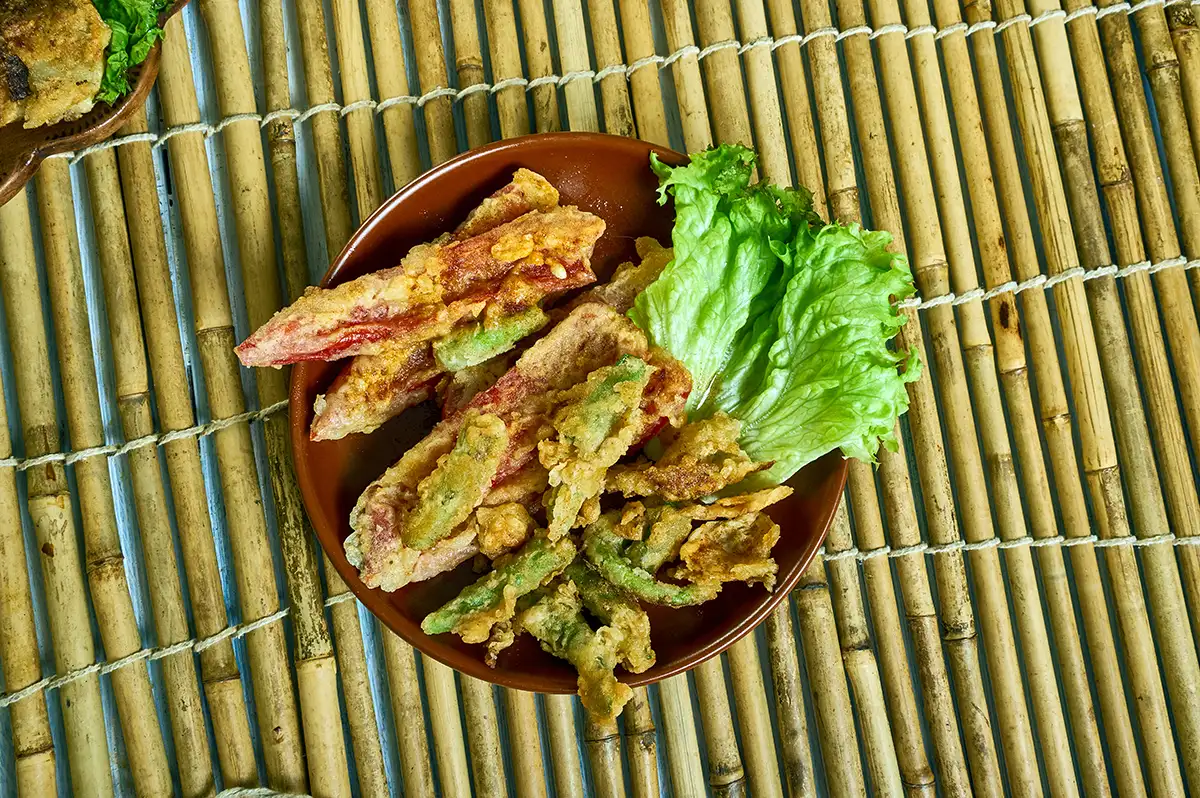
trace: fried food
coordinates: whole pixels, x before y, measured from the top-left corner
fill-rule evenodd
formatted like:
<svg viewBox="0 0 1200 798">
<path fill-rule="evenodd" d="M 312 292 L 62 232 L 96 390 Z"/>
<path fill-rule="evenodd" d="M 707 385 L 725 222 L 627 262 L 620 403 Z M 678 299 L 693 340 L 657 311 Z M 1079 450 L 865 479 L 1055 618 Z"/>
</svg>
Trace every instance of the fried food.
<svg viewBox="0 0 1200 798">
<path fill-rule="evenodd" d="M 649 616 L 636 600 L 607 581 L 592 566 L 578 559 L 564 571 L 563 577 L 576 586 L 584 607 L 601 622 L 620 632 L 623 638 L 617 649 L 622 665 L 632 673 L 643 673 L 655 664 L 656 656 L 651 646 Z"/>
<path fill-rule="evenodd" d="M 539 443 L 539 460 L 549 471 L 550 492 L 546 502 L 549 518 L 548 533 L 553 539 L 565 534 L 574 526 L 585 501 L 601 494 L 606 473 L 628 450 L 635 436 L 641 432 L 641 402 L 645 388 L 652 374 L 652 368 L 642 359 L 627 355 L 614 365 L 598 369 L 590 374 L 585 382 L 563 393 L 559 398 L 560 405 L 551 420 L 558 436 Z"/>
<path fill-rule="evenodd" d="M 482 502 L 496 475 L 509 440 L 504 422 L 498 416 L 471 412 L 460 428 L 454 448 L 441 457 L 433 471 L 417 485 L 415 505 L 403 521 L 402 541 L 406 547 L 421 550 L 429 548 L 465 521 Z"/>
<path fill-rule="evenodd" d="M 635 567 L 640 568 L 651 574 L 655 574 L 665 563 L 677 557 L 680 548 L 692 532 L 692 519 L 687 511 L 670 505 L 647 509 L 638 527 L 640 532 L 643 528 L 646 533 L 644 539 L 640 536 L 625 552 L 626 556 Z"/>
<path fill-rule="evenodd" d="M 531 538 L 537 525 L 534 519 L 524 505 L 516 502 L 509 502 L 493 507 L 480 507 L 475 511 L 474 518 L 477 534 L 477 542 L 480 553 L 489 559 L 493 560 L 522 546 Z"/>
<path fill-rule="evenodd" d="M 769 554 L 779 539 L 781 528 L 765 515 L 757 512 L 728 519 L 706 522 L 696 529 L 680 549 L 680 558 L 684 564 L 676 572 L 676 577 L 690 580 L 726 582 L 741 581 L 749 583 L 760 582 L 769 590 L 773 589 L 778 566 Z"/>
<path fill-rule="evenodd" d="M 673 607 L 691 606 L 713 599 L 722 587 L 718 581 L 704 581 L 683 585 L 661 581 L 645 570 L 634 565 L 625 555 L 623 549 L 624 541 L 612 531 L 618 517 L 616 513 L 606 513 L 585 529 L 583 537 L 583 550 L 587 559 L 607 581 L 645 602 Z"/>
<path fill-rule="evenodd" d="M 310 430 L 310 439 L 315 441 L 340 439 L 349 434 L 371 432 L 403 411 L 432 397 L 437 383 L 443 372 L 435 360 L 429 343 L 416 344 L 384 342 L 378 355 L 355 357 L 336 379 L 326 394 L 318 395 L 314 404 L 314 417 Z"/>
<path fill-rule="evenodd" d="M 589 264 L 592 248 L 606 226 L 600 218 L 572 207 L 558 207 L 545 212 L 533 211 L 463 241 L 447 237 L 412 248 L 399 266 L 372 273 L 330 289 L 310 288 L 303 297 L 278 313 L 235 350 L 246 366 L 278 366 L 305 360 L 329 360 L 353 355 L 378 354 L 384 341 L 417 343 L 442 337 L 461 321 L 476 318 L 491 303 L 509 312 L 530 307 L 532 296 L 542 297 L 555 291 L 594 280 Z"/>
<path fill-rule="evenodd" d="M 509 350 L 520 340 L 542 328 L 550 319 L 539 306 L 534 306 L 511 315 L 479 321 L 460 326 L 433 343 L 433 354 L 438 366 L 449 373 L 478 365 Z"/>
<path fill-rule="evenodd" d="M 569 538 L 551 541 L 543 535 L 535 535 L 519 552 L 495 563 L 495 569 L 462 591 L 457 597 L 430 614 L 422 622 L 422 629 L 426 634 L 457 633 L 468 643 L 481 643 L 488 640 L 494 625 L 511 619 L 515 613 L 517 599 L 535 590 L 555 577 L 574 560 L 576 553 L 575 543 Z"/>
<path fill-rule="evenodd" d="M 683 427 L 657 462 L 642 462 L 612 469 L 609 476 L 607 490 L 620 492 L 627 496 L 654 496 L 670 502 L 693 500 L 713 495 L 730 485 L 736 484 L 752 473 L 770 468 L 771 462 L 756 462 L 746 455 L 738 443 L 741 425 L 738 421 L 719 411 L 712 417 L 690 423 Z"/>
<path fill-rule="evenodd" d="M 404 547 L 398 544 L 383 551 L 376 549 L 364 552 L 359 544 L 360 538 L 355 534 L 350 535 L 344 543 L 347 560 L 361 570 L 364 582 L 368 587 L 394 591 L 410 583 L 424 581 L 454 568 L 478 554 L 474 529 L 464 529 L 441 541 L 424 551 Z"/>
<path fill-rule="evenodd" d="M 521 167 L 514 174 L 511 182 L 483 200 L 480 205 L 473 209 L 455 231 L 454 236 L 458 241 L 475 236 L 511 221 L 531 211 L 547 212 L 559 204 L 559 192 L 542 175 Z"/>
<path fill-rule="evenodd" d="M 113 33 L 90 0 L 0 0 L 0 126 L 22 120 L 27 128 L 77 119 L 92 109 L 104 75 L 106 49 Z"/>
<path fill-rule="evenodd" d="M 710 504 L 694 503 L 685 506 L 682 511 L 692 520 L 704 521 L 735 518 L 744 515 L 758 512 L 784 499 L 794 491 L 788 486 L 776 486 L 758 491 L 722 498 Z"/>
<path fill-rule="evenodd" d="M 618 660 L 617 652 L 624 636 L 613 627 L 605 626 L 593 631 L 582 615 L 582 603 L 574 584 L 564 581 L 518 616 L 517 623 L 520 628 L 530 632 L 547 652 L 571 662 L 579 672 L 578 683 L 580 698 L 589 715 L 599 721 L 612 723 L 632 696 L 632 689 L 617 681 L 614 673 Z"/>
<path fill-rule="evenodd" d="M 567 312 L 584 303 L 602 303 L 624 314 L 632 307 L 637 296 L 660 275 L 673 256 L 673 249 L 662 247 L 657 240 L 649 237 L 641 237 L 636 240 L 635 247 L 640 259 L 639 263 L 628 262 L 621 264 L 608 282 L 590 288 L 566 306 Z"/>
<path fill-rule="evenodd" d="M 456 371 L 443 377 L 437 386 L 437 394 L 443 417 L 449 417 L 462 410 L 476 395 L 492 386 L 516 361 L 518 354 L 512 350 L 479 364 Z"/>
</svg>

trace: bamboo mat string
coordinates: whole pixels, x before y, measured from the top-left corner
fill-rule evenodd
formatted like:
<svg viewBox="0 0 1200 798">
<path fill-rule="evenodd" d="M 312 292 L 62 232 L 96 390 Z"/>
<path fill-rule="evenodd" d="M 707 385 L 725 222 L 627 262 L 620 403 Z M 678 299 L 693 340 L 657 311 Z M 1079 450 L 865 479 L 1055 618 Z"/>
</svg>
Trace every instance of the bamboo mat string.
<svg viewBox="0 0 1200 798">
<path fill-rule="evenodd" d="M 239 414 L 245 411 L 239 372 L 232 350 L 234 338 L 214 194 L 202 140 L 197 133 L 173 138 L 169 146 L 171 168 L 180 190 L 178 195 L 191 289 L 195 327 L 211 413 L 216 418 Z M 274 584 L 261 578 L 261 574 L 274 572 L 249 429 L 245 423 L 223 429 L 214 436 L 220 477 L 226 504 L 238 510 L 227 515 L 243 620 L 253 621 L 269 616 L 280 608 Z M 269 787 L 287 790 L 303 790 L 307 786 L 300 725 L 282 627 L 272 623 L 247 636 L 257 720 L 263 747 Z M 159 91 L 168 125 L 197 121 L 199 114 L 187 45 L 179 17 L 172 19 L 164 39 Z"/>
</svg>

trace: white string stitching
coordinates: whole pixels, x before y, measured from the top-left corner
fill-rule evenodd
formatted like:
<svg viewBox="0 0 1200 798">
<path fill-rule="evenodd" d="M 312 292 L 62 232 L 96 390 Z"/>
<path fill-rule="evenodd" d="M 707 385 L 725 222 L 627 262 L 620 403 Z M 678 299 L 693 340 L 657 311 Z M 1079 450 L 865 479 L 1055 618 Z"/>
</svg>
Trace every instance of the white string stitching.
<svg viewBox="0 0 1200 798">
<path fill-rule="evenodd" d="M 216 798 L 313 798 L 308 794 L 278 792 L 266 787 L 233 787 L 224 790 L 217 794 Z"/>
<path fill-rule="evenodd" d="M 119 456 L 144 447 L 157 445 L 161 446 L 174 441 L 192 437 L 206 437 L 219 431 L 243 422 L 255 422 L 266 418 L 286 408 L 288 404 L 286 399 L 259 410 L 250 411 L 186 428 L 137 438 L 121 444 L 111 444 L 87 448 L 71 452 L 56 452 L 25 459 L 11 457 L 0 459 L 0 468 L 11 467 L 21 472 L 48 463 L 59 462 L 68 465 L 96 456 Z"/>
<path fill-rule="evenodd" d="M 251 622 L 229 626 L 210 636 L 198 639 L 194 638 L 166 646 L 154 648 L 145 648 L 109 662 L 97 662 L 61 675 L 44 678 L 16 691 L 0 695 L 0 710 L 44 690 L 53 690 L 93 674 L 108 674 L 137 662 L 158 660 L 190 650 L 197 654 L 223 641 L 238 639 L 281 620 L 289 615 L 291 608 L 283 608 L 275 612 Z M 352 593 L 347 592 L 326 599 L 324 606 L 329 607 L 355 598 Z"/>
<path fill-rule="evenodd" d="M 865 33 L 871 40 L 890 33 L 903 33 L 906 39 L 930 33 L 938 40 L 955 33 L 964 32 L 968 37 L 983 30 L 993 30 L 998 33 L 1013 25 L 1024 22 L 1032 27 L 1051 19 L 1062 19 L 1069 22 L 1086 15 L 1093 15 L 1098 19 L 1117 12 L 1132 14 L 1150 7 L 1185 3 L 1200 4 L 1200 0 L 1141 0 L 1132 6 L 1126 1 L 1099 8 L 1089 4 L 1069 13 L 1059 9 L 1048 10 L 1034 18 L 1022 13 L 1000 22 L 988 19 L 969 25 L 961 21 L 939 29 L 930 24 L 910 28 L 901 23 L 891 23 L 875 28 L 863 25 L 841 30 L 831 27 L 817 29 L 803 35 L 796 33 L 777 38 L 761 37 L 745 43 L 734 40 L 719 41 L 701 48 L 693 44 L 682 47 L 666 56 L 653 54 L 640 58 L 629 64 L 612 64 L 598 71 L 580 70 L 528 79 L 523 77 L 505 78 L 493 84 L 479 83 L 460 89 L 437 87 L 421 95 L 399 95 L 382 100 L 364 99 L 341 105 L 335 102 L 317 104 L 302 111 L 291 108 L 273 110 L 264 115 L 253 113 L 232 114 L 213 123 L 199 122 L 177 125 L 157 134 L 147 132 L 115 137 L 73 152 L 59 153 L 48 157 L 69 159 L 72 165 L 91 154 L 130 143 L 149 143 L 157 149 L 179 134 L 198 133 L 209 139 L 233 123 L 253 121 L 264 127 L 279 120 L 287 120 L 300 125 L 319 113 L 336 112 L 343 117 L 357 110 L 371 109 L 378 114 L 399 105 L 422 107 L 432 100 L 447 97 L 457 103 L 474 94 L 484 92 L 494 94 L 504 89 L 519 86 L 528 91 L 547 85 L 562 87 L 576 80 L 590 80 L 595 83 L 613 75 L 624 75 L 628 80 L 636 71 L 651 65 L 666 69 L 680 59 L 693 56 L 699 60 L 726 49 L 736 48 L 741 55 L 757 47 L 769 47 L 773 51 L 785 45 L 794 43 L 802 47 L 819 38 L 832 36 L 837 41 Z"/>
<path fill-rule="evenodd" d="M 994 537 L 974 542 L 959 540 L 944 544 L 921 543 L 900 547 L 885 546 L 865 551 L 854 547 L 834 552 L 826 552 L 824 546 L 819 553 L 828 562 L 851 559 L 865 561 L 882 557 L 897 558 L 919 554 L 932 556 L 960 552 L 980 551 L 995 548 L 1006 549 L 1055 546 L 1068 547 L 1088 544 L 1101 549 L 1123 546 L 1144 547 L 1155 545 L 1200 546 L 1200 536 L 1177 536 L 1173 532 L 1154 536 L 1142 538 L 1131 536 L 1104 539 L 1094 535 L 1074 537 L 1055 536 L 1044 538 L 1036 538 L 1028 536 L 1007 540 Z"/>
</svg>

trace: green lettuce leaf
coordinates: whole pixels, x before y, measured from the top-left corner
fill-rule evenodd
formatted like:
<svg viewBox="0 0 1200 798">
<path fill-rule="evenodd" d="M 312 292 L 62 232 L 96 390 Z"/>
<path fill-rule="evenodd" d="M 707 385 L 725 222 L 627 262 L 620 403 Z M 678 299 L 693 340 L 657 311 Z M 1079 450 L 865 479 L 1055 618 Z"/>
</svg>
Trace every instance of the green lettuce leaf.
<svg viewBox="0 0 1200 798">
<path fill-rule="evenodd" d="M 693 155 L 687 165 L 671 168 L 652 156 L 652 167 L 660 179 L 659 202 L 673 198 L 677 215 L 672 235 L 674 257 L 657 280 L 639 295 L 629 315 L 657 343 L 687 366 L 694 380 L 689 409 L 701 404 L 741 330 L 757 309 L 757 298 L 779 282 L 783 266 L 772 245 L 789 242 L 800 227 L 806 227 L 811 215 L 811 195 L 806 191 L 786 191 L 767 184 L 750 184 L 755 162 L 753 151 L 741 146 L 724 146 Z"/>
<path fill-rule="evenodd" d="M 872 462 L 880 444 L 895 450 L 894 427 L 896 418 L 908 409 L 905 384 L 919 378 L 919 362 L 913 354 L 896 352 L 887 345 L 907 320 L 891 302 L 913 294 L 912 277 L 906 260 L 887 251 L 891 234 L 835 224 L 800 232 L 782 256 L 790 262 L 790 278 L 780 303 L 752 325 L 726 365 L 720 386 L 704 409 L 706 413 L 721 410 L 742 421 L 741 444 L 750 456 L 759 461 L 774 460 L 774 467 L 751 478 L 757 484 L 778 484 L 821 455 L 839 447 L 846 456 Z"/>
<path fill-rule="evenodd" d="M 130 90 L 127 74 L 129 69 L 142 63 L 146 58 L 155 42 L 161 38 L 163 31 L 158 25 L 158 15 L 166 5 L 167 0 L 92 0 L 103 20 L 111 28 L 112 36 L 107 50 L 105 71 L 97 97 L 100 101 L 111 103 Z"/>
<path fill-rule="evenodd" d="M 895 449 L 894 422 L 909 406 L 905 384 L 918 378 L 921 365 L 913 354 L 895 352 L 889 344 L 906 320 L 893 303 L 915 292 L 907 261 L 887 251 L 892 236 L 851 225 L 825 224 L 811 212 L 811 194 L 750 182 L 755 156 L 743 147 L 723 146 L 692 156 L 688 165 L 671 169 L 652 158 L 660 183 L 660 202 L 673 197 L 677 214 L 672 237 L 676 257 L 637 301 L 630 315 L 655 345 L 663 347 L 690 369 L 695 385 L 689 406 L 692 420 L 722 411 L 742 421 L 741 445 L 752 458 L 775 464 L 734 488 L 738 491 L 781 483 L 805 465 L 835 448 L 849 456 L 872 462 L 880 444 Z"/>
</svg>

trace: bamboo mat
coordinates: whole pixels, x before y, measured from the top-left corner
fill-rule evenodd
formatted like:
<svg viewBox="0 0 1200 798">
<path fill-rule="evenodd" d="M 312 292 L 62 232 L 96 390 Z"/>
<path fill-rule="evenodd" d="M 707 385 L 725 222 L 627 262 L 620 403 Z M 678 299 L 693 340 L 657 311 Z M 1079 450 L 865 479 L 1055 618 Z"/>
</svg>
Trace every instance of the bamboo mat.
<svg viewBox="0 0 1200 798">
<path fill-rule="evenodd" d="M 1200 38 L 1190 2 L 1055 0 L 796 0 L 407 0 L 196 0 L 166 31 L 160 79 L 147 111 L 106 144 L 45 163 L 30 188 L 0 210 L 0 665 L 0 794 L 485 796 L 1148 795 L 1200 794 L 1200 516 L 1196 473 L 1200 436 Z M 421 170 L 494 138 L 561 129 L 617 132 L 695 152 L 716 141 L 753 143 L 765 178 L 812 187 L 822 214 L 892 231 L 920 286 L 900 345 L 917 347 L 928 371 L 911 389 L 901 451 L 851 468 L 848 490 L 823 552 L 786 605 L 724 656 L 637 694 L 616 727 L 589 726 L 576 699 L 498 690 L 422 658 L 360 609 L 314 545 L 287 460 L 284 372 L 239 370 L 230 347 L 321 274 L 363 217 Z"/>
</svg>

